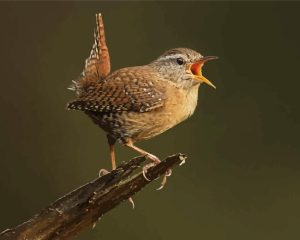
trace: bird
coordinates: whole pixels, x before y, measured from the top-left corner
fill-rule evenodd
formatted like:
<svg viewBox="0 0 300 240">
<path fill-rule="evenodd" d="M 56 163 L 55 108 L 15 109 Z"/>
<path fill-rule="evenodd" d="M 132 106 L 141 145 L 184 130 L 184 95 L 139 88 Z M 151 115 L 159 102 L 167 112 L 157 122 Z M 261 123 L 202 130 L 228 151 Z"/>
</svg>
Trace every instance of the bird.
<svg viewBox="0 0 300 240">
<path fill-rule="evenodd" d="M 106 133 L 109 146 L 112 169 L 116 169 L 115 146 L 117 141 L 125 146 L 147 157 L 151 162 L 144 167 L 143 175 L 147 179 L 147 169 L 159 163 L 160 159 L 155 155 L 137 146 L 136 143 L 150 139 L 172 128 L 192 116 L 197 106 L 199 88 L 203 83 L 216 88 L 209 80 L 202 75 L 202 68 L 205 63 L 218 58 L 214 56 L 204 56 L 194 50 L 187 48 L 174 48 L 166 51 L 156 59 L 147 64 L 139 66 L 127 67 L 110 72 L 110 63 L 108 51 L 105 41 L 103 21 L 101 14 L 96 14 L 97 27 L 95 33 L 95 41 L 90 56 L 86 61 L 85 68 L 79 78 L 74 81 L 70 89 L 76 92 L 76 98 L 67 103 L 67 110 L 81 110 L 90 117 L 92 121 Z M 164 176 L 160 189 L 165 185 L 167 176 L 171 175 L 171 169 Z"/>
</svg>

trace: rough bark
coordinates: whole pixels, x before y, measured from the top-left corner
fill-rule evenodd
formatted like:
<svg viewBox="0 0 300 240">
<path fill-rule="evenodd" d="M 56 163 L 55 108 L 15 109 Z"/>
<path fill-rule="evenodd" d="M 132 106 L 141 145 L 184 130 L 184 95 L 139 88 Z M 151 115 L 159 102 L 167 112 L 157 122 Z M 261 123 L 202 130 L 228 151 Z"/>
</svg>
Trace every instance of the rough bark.
<svg viewBox="0 0 300 240">
<path fill-rule="evenodd" d="M 146 185 L 157 178 L 176 165 L 184 163 L 186 156 L 182 154 L 177 154 L 168 157 L 159 164 L 147 170 L 147 177 L 150 181 L 146 180 L 143 175 L 141 169 L 141 164 L 145 161 L 145 157 L 137 157 L 126 163 L 124 163 L 115 170 L 84 185 L 62 197 L 25 222 L 12 229 L 6 230 L 0 234 L 0 240 L 26 240 L 43 240 L 68 239 L 74 236 L 87 227 L 91 227 L 106 213 L 141 190 Z"/>
</svg>

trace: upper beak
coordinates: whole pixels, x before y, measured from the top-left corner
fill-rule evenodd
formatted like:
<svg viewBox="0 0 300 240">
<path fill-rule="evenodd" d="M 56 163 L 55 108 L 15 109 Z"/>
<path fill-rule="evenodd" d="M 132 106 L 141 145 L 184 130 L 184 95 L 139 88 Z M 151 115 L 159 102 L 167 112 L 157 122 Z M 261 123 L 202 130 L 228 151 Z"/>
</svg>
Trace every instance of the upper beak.
<svg viewBox="0 0 300 240">
<path fill-rule="evenodd" d="M 201 82 L 201 83 L 203 82 L 216 89 L 216 87 L 206 78 L 202 75 L 202 66 L 203 66 L 205 62 L 212 60 L 218 59 L 218 57 L 214 56 L 207 56 L 200 59 L 200 60 L 190 65 L 188 70 L 193 74 L 194 79 Z"/>
</svg>

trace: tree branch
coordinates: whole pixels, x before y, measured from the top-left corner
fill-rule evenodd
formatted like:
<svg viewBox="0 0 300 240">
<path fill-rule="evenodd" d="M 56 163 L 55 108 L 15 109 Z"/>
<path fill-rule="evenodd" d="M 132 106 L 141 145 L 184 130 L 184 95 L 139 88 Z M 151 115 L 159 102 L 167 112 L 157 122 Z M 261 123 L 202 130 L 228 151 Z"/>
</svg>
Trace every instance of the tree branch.
<svg viewBox="0 0 300 240">
<path fill-rule="evenodd" d="M 84 185 L 59 199 L 25 222 L 12 229 L 6 230 L 0 234 L 0 240 L 23 240 L 27 239 L 34 240 L 44 240 L 67 239 L 75 235 L 84 229 L 95 224 L 104 214 L 112 209 L 125 200 L 126 200 L 142 189 L 146 185 L 157 178 L 176 165 L 182 164 L 186 160 L 186 156 L 182 154 L 177 154 L 168 157 L 156 166 L 148 169 L 147 173 L 147 177 L 150 181 L 146 180 L 143 176 L 142 172 L 137 173 L 137 171 L 145 160 L 145 157 L 137 157 L 131 160 L 127 163 L 124 163 L 115 170 Z"/>
</svg>

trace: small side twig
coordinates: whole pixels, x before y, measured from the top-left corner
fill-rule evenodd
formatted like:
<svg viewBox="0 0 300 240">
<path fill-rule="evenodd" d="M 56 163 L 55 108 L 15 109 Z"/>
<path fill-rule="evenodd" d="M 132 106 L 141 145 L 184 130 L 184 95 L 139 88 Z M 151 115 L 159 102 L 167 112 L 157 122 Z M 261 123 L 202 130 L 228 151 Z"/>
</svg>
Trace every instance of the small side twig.
<svg viewBox="0 0 300 240">
<path fill-rule="evenodd" d="M 128 162 L 123 164 L 113 171 L 82 186 L 68 194 L 62 197 L 27 221 L 12 229 L 6 230 L 0 234 L 0 240 L 50 240 L 67 239 L 75 235 L 82 230 L 95 224 L 104 214 L 132 196 L 139 191 L 146 185 L 157 178 L 176 165 L 180 165 L 186 160 L 186 156 L 182 154 L 177 154 L 168 157 L 159 164 L 147 170 L 147 177 L 150 181 L 146 180 L 141 172 L 135 174 L 135 170 L 141 167 L 141 164 L 145 161 L 145 157 L 137 157 Z"/>
</svg>

